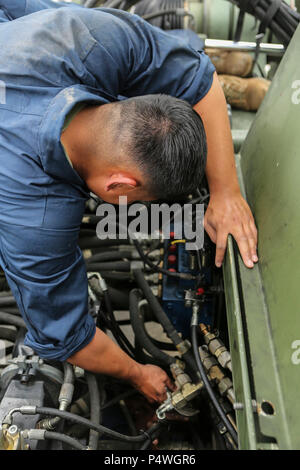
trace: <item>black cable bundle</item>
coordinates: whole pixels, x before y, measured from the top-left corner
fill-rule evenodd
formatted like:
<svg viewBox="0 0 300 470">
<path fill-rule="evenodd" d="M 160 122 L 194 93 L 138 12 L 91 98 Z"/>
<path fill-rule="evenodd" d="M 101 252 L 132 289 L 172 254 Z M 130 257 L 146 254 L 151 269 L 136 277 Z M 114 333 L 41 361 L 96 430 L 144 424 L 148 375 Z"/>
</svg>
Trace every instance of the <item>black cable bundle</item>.
<svg viewBox="0 0 300 470">
<path fill-rule="evenodd" d="M 102 2 L 101 6 L 107 8 L 114 8 L 123 10 L 127 10 L 136 3 L 137 3 L 137 0 L 109 0 L 105 2 Z M 100 4 L 99 0 L 85 0 L 82 4 L 87 7 L 89 8 L 93 8 Z"/>
<path fill-rule="evenodd" d="M 134 13 L 142 17 L 148 21 L 155 26 L 159 27 L 165 30 L 176 29 L 183 29 L 184 25 L 183 26 L 184 16 L 176 14 L 176 10 L 184 8 L 184 0 L 141 0 L 135 5 Z"/>
<path fill-rule="evenodd" d="M 240 14 L 237 31 L 235 36 L 235 40 L 239 40 L 241 33 L 244 13 L 249 13 L 250 14 L 260 21 L 260 26 L 258 32 L 258 39 L 261 39 L 265 33 L 267 28 L 276 36 L 277 40 L 287 46 L 289 43 L 300 21 L 300 14 L 294 10 L 285 2 L 281 0 L 231 0 L 229 1 L 240 8 Z"/>
</svg>

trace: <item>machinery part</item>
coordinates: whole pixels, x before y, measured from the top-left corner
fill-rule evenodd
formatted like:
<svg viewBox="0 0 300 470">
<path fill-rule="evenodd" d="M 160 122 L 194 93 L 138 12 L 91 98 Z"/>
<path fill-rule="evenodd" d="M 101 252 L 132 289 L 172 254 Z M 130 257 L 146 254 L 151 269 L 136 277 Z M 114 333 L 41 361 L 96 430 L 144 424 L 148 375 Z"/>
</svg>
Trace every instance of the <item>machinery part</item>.
<svg viewBox="0 0 300 470">
<path fill-rule="evenodd" d="M 145 280 L 143 272 L 139 270 L 134 271 L 134 276 L 145 297 L 146 298 L 151 309 L 155 315 L 157 319 L 163 326 L 168 336 L 173 342 L 177 346 L 182 342 L 181 338 L 166 315 L 157 299 L 154 295 L 146 280 Z"/>
<path fill-rule="evenodd" d="M 96 424 L 100 424 L 101 420 L 101 400 L 97 380 L 94 374 L 87 372 L 86 374 L 89 392 L 90 398 L 90 420 Z M 97 450 L 98 446 L 98 441 L 100 436 L 99 432 L 94 430 L 90 430 L 89 443 L 88 445 L 91 450 Z"/>
<path fill-rule="evenodd" d="M 100 291 L 103 295 L 107 313 L 110 321 L 109 323 L 109 327 L 114 335 L 115 338 L 119 344 L 119 345 L 130 357 L 134 357 L 134 349 L 131 344 L 123 333 L 115 319 L 111 301 L 107 285 L 105 281 L 101 275 L 97 272 L 93 272 L 88 275 L 88 278 L 96 277 L 99 280 L 99 291 L 94 291 L 98 296 Z"/>
<path fill-rule="evenodd" d="M 141 347 L 145 348 L 148 353 L 155 358 L 168 366 L 177 360 L 175 358 L 165 353 L 153 344 L 145 329 L 144 324 L 144 316 L 142 310 L 139 306 L 139 304 L 142 299 L 142 295 L 138 289 L 133 289 L 130 293 L 129 299 L 131 324 L 135 334 L 136 340 L 140 345 Z"/>
<path fill-rule="evenodd" d="M 157 409 L 156 413 L 159 420 L 164 420 L 166 417 L 166 413 L 173 410 L 184 416 L 193 416 L 199 412 L 199 410 L 193 407 L 190 402 L 200 393 L 203 387 L 203 383 L 201 382 L 193 384 L 191 379 L 182 367 L 182 363 L 176 361 L 175 363 L 171 364 L 170 369 L 173 375 L 177 389 L 173 393 L 167 392 L 167 398 L 163 404 Z"/>
<path fill-rule="evenodd" d="M 152 441 L 159 436 L 163 429 L 162 423 L 160 422 L 158 423 L 157 423 L 152 427 L 152 431 L 151 438 L 150 438 L 144 442 L 145 443 L 141 446 L 140 450 L 147 450 L 151 444 Z"/>
<path fill-rule="evenodd" d="M 225 375 L 219 366 L 216 358 L 209 353 L 206 346 L 199 347 L 199 352 L 201 360 L 206 370 L 208 375 L 211 380 L 216 382 L 218 386 L 221 396 L 226 395 L 228 399 L 232 404 L 235 410 L 235 396 L 233 388 L 233 384 L 230 378 L 225 376 Z"/>
<path fill-rule="evenodd" d="M 255 52 L 257 46 L 255 42 L 238 41 L 238 42 L 227 40 L 205 38 L 205 49 L 208 54 L 211 49 L 215 49 L 228 51 L 245 52 Z M 259 48 L 259 52 L 265 53 L 269 56 L 282 57 L 286 49 L 285 49 L 284 45 L 280 44 L 260 43 Z"/>
<path fill-rule="evenodd" d="M 196 277 L 188 273 L 181 273 L 173 272 L 155 265 L 149 258 L 149 257 L 144 254 L 142 249 L 138 241 L 139 240 L 134 239 L 132 240 L 135 245 L 137 250 L 140 255 L 141 258 L 145 263 L 148 266 L 152 269 L 158 272 L 166 275 L 170 277 L 179 278 L 189 280 L 193 279 Z"/>
<path fill-rule="evenodd" d="M 230 0 L 231 2 L 240 7 L 241 10 L 249 13 L 257 19 L 261 21 L 261 23 L 258 34 L 264 36 L 267 26 L 274 33 L 278 40 L 282 41 L 286 47 L 289 43 L 300 21 L 300 14 L 294 10 L 284 1 L 262 0 L 257 1 L 253 0 L 250 0 L 246 2 L 242 2 L 242 0 Z"/>
<path fill-rule="evenodd" d="M 97 263 L 90 263 L 90 261 L 87 265 L 89 271 L 101 272 L 106 271 L 130 272 L 130 262 L 126 261 L 113 261 L 115 262 Z"/>
<path fill-rule="evenodd" d="M 174 408 L 171 397 L 171 394 L 168 390 L 167 392 L 167 398 L 164 402 L 156 411 L 157 418 L 162 421 L 162 420 L 166 419 L 166 413 L 173 410 Z"/>
<path fill-rule="evenodd" d="M 0 450 L 24 450 L 28 448 L 28 447 L 25 443 L 21 432 L 18 427 L 19 426 L 14 425 L 10 425 L 12 426 L 3 426 L 0 430 Z"/>
<path fill-rule="evenodd" d="M 87 419 L 69 412 L 46 407 L 30 406 L 22 406 L 24 407 L 15 408 L 10 410 L 5 417 L 2 422 L 2 426 L 7 424 L 11 425 L 13 413 L 14 414 L 18 412 L 22 414 L 29 415 L 35 415 L 44 414 L 52 416 L 58 416 L 62 418 L 81 425 L 94 430 L 101 433 L 106 434 L 117 440 L 129 442 L 142 442 L 149 438 L 149 435 L 151 435 L 151 429 L 137 436 L 128 436 L 117 432 L 107 428 L 99 424 L 96 424 Z"/>
<path fill-rule="evenodd" d="M 187 11 L 183 8 L 174 8 L 166 10 L 161 10 L 156 12 L 144 15 L 143 18 L 144 20 L 149 21 L 155 18 L 167 15 L 174 14 L 179 17 L 182 16 L 182 17 L 187 16 L 193 18 L 193 15 L 189 12 Z"/>
<path fill-rule="evenodd" d="M 158 321 L 163 327 L 165 331 L 168 336 L 172 341 L 176 347 L 178 351 L 182 353 L 182 357 L 186 362 L 192 374 L 195 375 L 196 371 L 196 365 L 193 357 L 191 353 L 189 348 L 186 347 L 187 343 L 183 341 L 179 334 L 174 327 L 170 321 L 168 317 L 162 308 L 158 300 L 154 295 L 152 291 L 144 277 L 143 272 L 139 270 L 134 271 L 134 276 L 139 286 L 148 302 L 149 306 L 153 312 Z"/>
<path fill-rule="evenodd" d="M 32 405 L 41 405 L 45 404 L 45 391 L 44 382 L 35 380 L 33 383 L 22 384 L 19 380 L 12 380 L 8 386 L 1 401 L 0 410 L 0 422 L 13 406 Z M 8 427 L 2 426 L 3 436 L 4 441 L 2 442 L 3 448 L 14 450 L 24 447 L 22 440 L 19 435 L 19 431 L 25 428 L 35 428 L 40 418 L 38 414 L 34 416 L 21 416 L 17 417 L 14 425 L 19 430 L 17 435 L 11 436 L 8 431 Z M 37 449 L 37 442 L 33 441 L 31 449 Z"/>
<path fill-rule="evenodd" d="M 67 410 L 72 402 L 74 390 L 74 383 L 75 379 L 73 367 L 70 363 L 65 362 L 63 365 L 64 369 L 64 380 L 60 392 L 58 400 L 59 402 L 59 410 Z M 54 430 L 60 421 L 60 417 L 56 417 L 51 419 L 45 419 L 39 423 L 39 429 Z"/>
<path fill-rule="evenodd" d="M 29 440 L 53 440 L 62 442 L 78 450 L 87 450 L 87 447 L 83 445 L 77 440 L 65 434 L 38 429 L 26 429 L 21 432 L 22 437 Z"/>
<path fill-rule="evenodd" d="M 87 7 L 88 8 L 92 8 L 96 6 L 99 0 L 84 0 L 83 2 L 83 6 Z M 119 3 L 121 2 L 118 0 L 118 4 Z"/>
<path fill-rule="evenodd" d="M 13 296 L 1 296 L 0 299 L 0 307 L 15 306 L 16 304 L 16 302 Z"/>
<path fill-rule="evenodd" d="M 207 377 L 202 363 L 200 358 L 197 334 L 198 332 L 198 307 L 196 304 L 193 314 L 191 325 L 191 329 L 192 345 L 195 358 L 200 375 L 203 382 L 211 400 L 219 416 L 223 422 L 227 429 L 233 441 L 236 446 L 238 445 L 238 437 L 236 431 L 231 424 L 217 400 Z"/>
<path fill-rule="evenodd" d="M 187 296 L 189 291 L 194 292 L 198 285 L 198 280 L 201 276 L 201 288 L 212 284 L 213 264 L 213 254 L 209 250 L 206 241 L 205 254 L 201 253 L 203 259 L 200 268 L 196 261 L 198 253 L 187 250 L 184 242 L 179 243 L 179 240 L 174 240 L 170 243 L 166 240 L 164 243 L 164 263 L 163 265 L 166 270 L 173 269 L 182 274 L 189 274 L 193 279 L 177 279 L 167 276 L 163 276 L 162 283 L 162 293 L 161 298 L 162 302 L 162 306 L 177 331 L 181 333 L 183 338 L 189 338 L 190 334 L 190 324 L 192 313 L 191 302 L 188 302 Z M 210 325 L 213 323 L 214 318 L 213 303 L 213 299 L 206 296 L 205 300 L 202 304 L 201 315 L 201 321 Z"/>
<path fill-rule="evenodd" d="M 26 328 L 26 326 L 24 320 L 18 316 L 3 312 L 0 312 L 0 322 L 3 324 L 13 325 L 20 328 L 21 327 Z"/>
<path fill-rule="evenodd" d="M 223 368 L 228 368 L 232 372 L 231 356 L 229 352 L 220 338 L 218 338 L 215 334 L 208 331 L 207 326 L 200 322 L 200 330 L 203 336 L 205 342 L 208 347 L 209 351 L 215 356 Z"/>
<path fill-rule="evenodd" d="M 55 367 L 49 365 L 44 363 L 40 357 L 33 354 L 29 354 L 27 355 L 20 355 L 10 360 L 11 364 L 4 368 L 1 374 L 1 388 L 6 389 L 10 382 L 16 375 L 20 375 L 21 380 L 23 376 L 23 380 L 25 383 L 29 382 L 30 376 L 36 376 L 39 374 L 44 377 L 47 378 L 56 385 L 62 386 L 63 380 L 63 375 L 61 371 Z"/>
<path fill-rule="evenodd" d="M 188 15 L 188 16 L 193 18 L 193 15 L 185 8 L 185 4 L 183 0 L 142 0 L 137 3 L 133 9 L 134 13 L 139 15 L 152 24 L 165 30 L 174 29 L 183 29 L 185 25 L 184 22 L 184 16 Z"/>
</svg>

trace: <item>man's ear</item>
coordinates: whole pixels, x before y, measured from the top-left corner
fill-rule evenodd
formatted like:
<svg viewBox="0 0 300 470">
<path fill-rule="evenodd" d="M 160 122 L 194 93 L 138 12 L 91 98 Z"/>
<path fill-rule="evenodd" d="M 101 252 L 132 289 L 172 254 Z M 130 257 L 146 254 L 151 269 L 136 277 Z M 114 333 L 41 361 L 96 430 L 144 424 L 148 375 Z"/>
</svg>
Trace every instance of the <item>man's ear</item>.
<svg viewBox="0 0 300 470">
<path fill-rule="evenodd" d="M 110 176 L 106 182 L 105 186 L 105 190 L 108 192 L 117 189 L 125 189 L 128 191 L 132 190 L 138 187 L 139 185 L 138 181 L 132 177 L 128 176 L 126 176 L 123 174 L 115 174 Z"/>
</svg>

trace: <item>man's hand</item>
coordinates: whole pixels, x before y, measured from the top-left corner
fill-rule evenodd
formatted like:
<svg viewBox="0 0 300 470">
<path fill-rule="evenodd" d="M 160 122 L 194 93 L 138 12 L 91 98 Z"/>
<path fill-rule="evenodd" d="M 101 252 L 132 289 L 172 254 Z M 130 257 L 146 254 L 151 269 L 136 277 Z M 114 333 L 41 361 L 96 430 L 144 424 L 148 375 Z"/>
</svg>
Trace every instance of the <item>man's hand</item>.
<svg viewBox="0 0 300 470">
<path fill-rule="evenodd" d="M 71 356 L 67 361 L 91 372 L 112 376 L 129 382 L 151 402 L 163 402 L 167 397 L 166 389 L 175 390 L 175 386 L 166 373 L 160 367 L 149 365 L 143 365 L 130 358 L 119 346 L 100 329 L 96 328 L 95 336 L 89 344 Z"/>
<path fill-rule="evenodd" d="M 147 398 L 150 403 L 158 402 L 161 403 L 167 399 L 167 388 L 171 391 L 175 391 L 175 386 L 166 373 L 160 368 L 156 366 L 150 365 L 144 365 L 138 364 L 139 367 L 135 376 L 131 381 L 132 385 Z"/>
<path fill-rule="evenodd" d="M 252 268 L 258 260 L 256 252 L 257 240 L 257 232 L 251 211 L 248 205 L 241 195 L 236 170 L 233 145 L 225 97 L 216 73 L 215 72 L 211 88 L 204 98 L 194 106 L 195 111 L 202 117 L 207 137 L 207 157 L 206 174 L 210 192 L 210 202 L 204 220 L 204 226 L 211 239 L 216 245 L 216 265 L 221 267 L 226 248 L 228 234 L 232 234 L 237 242 L 241 255 L 246 266 Z"/>
<path fill-rule="evenodd" d="M 210 238 L 216 245 L 216 253 L 215 264 L 219 268 L 222 264 L 227 244 L 227 238 L 229 234 L 233 235 L 238 245 L 241 255 L 246 266 L 252 268 L 258 260 L 257 253 L 257 231 L 251 211 L 247 203 L 244 199 L 239 191 L 229 192 L 226 191 L 212 195 L 204 219 L 204 227 Z"/>
</svg>

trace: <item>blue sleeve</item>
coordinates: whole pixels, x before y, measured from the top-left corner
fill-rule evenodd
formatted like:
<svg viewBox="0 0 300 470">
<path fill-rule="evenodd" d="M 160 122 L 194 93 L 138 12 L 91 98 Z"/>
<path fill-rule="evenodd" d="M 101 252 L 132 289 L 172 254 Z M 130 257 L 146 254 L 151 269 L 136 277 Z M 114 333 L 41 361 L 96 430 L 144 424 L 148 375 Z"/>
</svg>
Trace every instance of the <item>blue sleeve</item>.
<svg viewBox="0 0 300 470">
<path fill-rule="evenodd" d="M 122 11 L 103 8 L 99 10 L 108 14 L 106 23 L 97 19 L 97 9 L 89 19 L 90 32 L 95 39 L 97 43 L 85 61 L 85 65 L 98 80 L 98 85 L 114 94 L 118 94 L 128 97 L 150 94 L 165 93 L 185 100 L 194 105 L 205 96 L 211 86 L 215 69 L 209 58 L 204 52 L 193 49 L 186 40 L 167 33 L 151 25 L 137 16 Z"/>
<path fill-rule="evenodd" d="M 15 19 L 46 9 L 55 8 L 55 9 L 63 7 L 77 7 L 81 8 L 83 7 L 75 3 L 59 2 L 54 2 L 51 0 L 0 0 L 0 7 L 6 14 L 8 18 L 12 20 Z"/>
<path fill-rule="evenodd" d="M 0 224 L 1 264 L 5 271 L 8 282 L 17 302 L 28 329 L 25 342 L 29 346 L 41 357 L 46 359 L 63 361 L 82 348 L 91 341 L 95 332 L 95 324 L 93 319 L 88 313 L 87 279 L 85 266 L 81 252 L 77 246 L 78 229 L 63 230 L 7 224 Z"/>
</svg>

